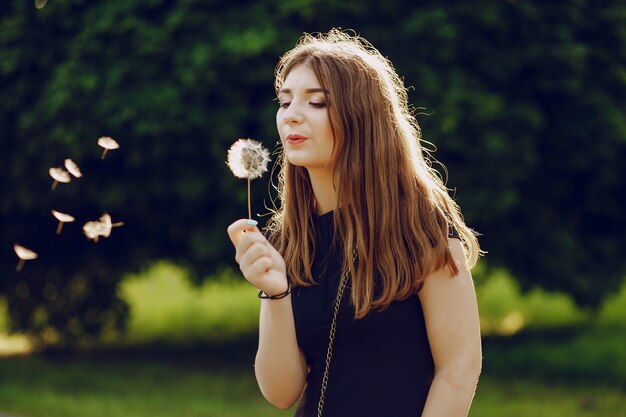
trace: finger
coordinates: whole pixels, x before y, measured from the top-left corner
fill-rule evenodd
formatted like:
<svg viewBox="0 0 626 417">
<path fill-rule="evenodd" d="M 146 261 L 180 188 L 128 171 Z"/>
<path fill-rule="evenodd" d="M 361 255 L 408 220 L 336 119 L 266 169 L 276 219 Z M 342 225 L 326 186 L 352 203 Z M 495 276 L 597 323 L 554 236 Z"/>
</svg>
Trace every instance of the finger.
<svg viewBox="0 0 626 417">
<path fill-rule="evenodd" d="M 259 258 L 264 256 L 271 257 L 269 252 L 269 248 L 262 242 L 258 241 L 253 242 L 244 250 L 240 248 L 247 242 L 247 237 L 241 240 L 239 247 L 238 245 L 237 253 L 235 258 L 239 265 L 243 268 L 250 264 L 254 262 Z"/>
<path fill-rule="evenodd" d="M 264 256 L 257 259 L 250 265 L 244 270 L 242 268 L 242 272 L 247 280 L 256 285 L 256 281 L 262 278 L 264 274 L 270 270 L 273 265 L 273 261 L 268 257 Z"/>
<path fill-rule="evenodd" d="M 240 263 L 240 258 L 255 244 L 260 244 L 266 246 L 267 242 L 264 236 L 260 232 L 254 231 L 247 231 L 240 239 L 236 249 L 235 260 Z"/>
<path fill-rule="evenodd" d="M 232 243 L 234 247 L 237 247 L 240 239 L 244 231 L 249 231 L 258 230 L 255 225 L 259 224 L 254 220 L 246 219 L 240 219 L 231 224 L 227 229 L 227 232 Z"/>
</svg>

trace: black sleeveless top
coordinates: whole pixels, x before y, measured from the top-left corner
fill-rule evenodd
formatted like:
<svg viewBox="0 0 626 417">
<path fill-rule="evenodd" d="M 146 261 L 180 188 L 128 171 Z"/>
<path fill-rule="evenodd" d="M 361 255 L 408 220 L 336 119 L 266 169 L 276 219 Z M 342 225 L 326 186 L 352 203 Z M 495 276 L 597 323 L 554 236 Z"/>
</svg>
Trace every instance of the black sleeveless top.
<svg viewBox="0 0 626 417">
<path fill-rule="evenodd" d="M 403 301 L 395 301 L 382 312 L 371 311 L 366 317 L 356 320 L 351 302 L 350 280 L 348 282 L 340 307 L 323 413 L 324 417 L 344 417 L 348 416 L 369 417 L 415 417 L 421 415 L 434 373 L 434 365 L 427 336 L 421 304 L 416 294 Z M 317 285 L 293 288 L 291 299 L 298 343 L 306 358 L 310 371 L 307 377 L 307 384 L 296 413 L 297 417 L 316 417 L 325 363 L 333 310 L 340 279 L 342 258 L 339 246 L 333 249 L 333 211 L 315 217 L 316 253 L 313 263 L 312 273 Z"/>
</svg>

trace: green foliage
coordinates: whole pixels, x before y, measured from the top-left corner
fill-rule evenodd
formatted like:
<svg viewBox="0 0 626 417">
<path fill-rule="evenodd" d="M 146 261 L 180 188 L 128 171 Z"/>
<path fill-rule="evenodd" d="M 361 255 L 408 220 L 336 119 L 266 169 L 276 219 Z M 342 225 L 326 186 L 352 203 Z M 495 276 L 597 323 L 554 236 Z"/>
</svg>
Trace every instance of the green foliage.
<svg viewBox="0 0 626 417">
<path fill-rule="evenodd" d="M 516 375 L 520 377 L 530 377 L 548 382 L 558 380 L 583 385 L 588 384 L 592 381 L 602 381 L 626 390 L 626 346 L 624 342 L 624 326 L 614 329 L 592 329 L 585 331 L 580 330 L 567 332 L 562 331 L 522 334 L 516 337 L 489 341 L 485 343 L 484 356 L 485 369 L 487 373 L 501 377 Z"/>
<path fill-rule="evenodd" d="M 569 293 L 579 305 L 595 307 L 618 287 L 626 270 L 620 247 L 626 228 L 623 216 L 625 185 L 619 174 L 626 159 L 626 120 L 623 116 L 626 93 L 626 10 L 618 0 L 597 7 L 590 2 L 448 2 L 393 0 L 371 4 L 355 1 L 333 2 L 325 0 L 246 1 L 236 6 L 216 1 L 108 1 L 56 0 L 38 11 L 31 2 L 11 2 L 0 9 L 0 167 L 0 231 L 0 292 L 6 296 L 13 330 L 28 330 L 44 342 L 74 343 L 84 335 L 92 337 L 123 325 L 128 310 L 116 294 L 122 274 L 139 270 L 152 260 L 166 258 L 191 267 L 194 282 L 232 263 L 232 249 L 224 231 L 230 222 L 246 215 L 246 186 L 229 173 L 224 163 L 227 148 L 237 137 L 258 137 L 270 147 L 275 143 L 273 69 L 280 54 L 292 46 L 302 31 L 325 31 L 334 26 L 355 29 L 389 57 L 410 87 L 411 102 L 431 115 L 419 117 L 426 139 L 438 145 L 437 157 L 450 169 L 449 182 L 469 224 L 484 235 L 480 238 L 493 268 L 506 267 L 526 291 L 536 285 Z M 105 211 L 126 224 L 96 246 L 81 236 L 80 226 Z M 82 167 L 85 177 L 51 191 L 47 170 L 69 156 Z M 10 248 L 15 241 L 40 252 L 40 259 L 28 263 L 21 274 L 13 273 L 15 259 Z M 269 177 L 253 183 L 254 212 L 262 214 L 270 203 L 266 191 Z M 49 209 L 73 213 L 78 219 L 57 238 Z M 103 135 L 115 137 L 123 147 L 102 160 L 95 139 Z"/>
<path fill-rule="evenodd" d="M 7 321 L 8 315 L 6 299 L 0 298 L 0 334 L 6 334 L 8 329 L 8 325 Z"/>
<path fill-rule="evenodd" d="M 626 120 L 623 116 L 626 84 L 622 75 L 625 67 L 626 11 L 614 1 L 601 9 L 586 1 L 548 4 L 532 2 L 474 2 L 450 6 L 417 8 L 398 26 L 407 28 L 399 38 L 395 32 L 387 35 L 401 41 L 396 55 L 389 53 L 408 83 L 414 85 L 413 103 L 431 110 L 433 116 L 421 118 L 426 138 L 440 145 L 439 159 L 447 165 L 450 173 L 449 184 L 458 189 L 457 196 L 468 222 L 483 234 L 481 241 L 488 254 L 489 264 L 505 266 L 526 290 L 538 284 L 546 289 L 567 291 L 581 305 L 596 306 L 619 285 L 625 266 L 620 251 L 620 238 L 626 231 L 623 215 L 625 190 L 618 174 L 626 158 Z M 416 38 L 424 40 L 413 49 L 412 56 L 421 58 L 403 60 L 402 50 L 409 50 Z"/>
<path fill-rule="evenodd" d="M 626 315 L 626 280 L 621 288 L 621 290 L 610 296 L 603 305 L 598 314 L 597 320 L 600 325 L 610 327 L 619 327 L 625 325 Z"/>
<path fill-rule="evenodd" d="M 504 271 L 497 271 L 481 282 L 477 287 L 477 293 L 481 324 L 481 334 L 486 335 L 511 335 L 526 329 L 538 330 L 559 329 L 566 327 L 575 327 L 588 323 L 591 319 L 590 314 L 576 307 L 571 298 L 563 293 L 549 293 L 540 289 L 536 288 L 525 294 L 521 293 L 518 284 Z M 622 319 L 621 324 L 626 325 L 626 320 Z M 626 308 L 622 306 L 622 312 Z"/>
<path fill-rule="evenodd" d="M 128 332 L 120 340 L 120 335 L 112 335 L 111 342 L 118 344 L 137 344 L 159 342 L 176 345 L 181 344 L 212 343 L 256 335 L 258 328 L 258 313 L 259 305 L 255 289 L 234 271 L 228 270 L 208 279 L 203 284 L 194 287 L 190 285 L 187 270 L 168 262 L 159 261 L 140 273 L 126 276 L 120 286 L 120 296 L 129 306 Z M 500 271 L 492 275 L 478 278 L 476 289 L 481 323 L 481 332 L 484 337 L 514 335 L 521 332 L 542 332 L 572 330 L 590 325 L 601 329 L 626 328 L 626 280 L 620 291 L 608 298 L 596 315 L 575 306 L 571 298 L 563 293 L 552 293 L 536 288 L 527 293 L 521 293 L 518 285 L 506 272 Z"/>
<path fill-rule="evenodd" d="M 159 262 L 140 274 L 127 277 L 122 283 L 120 288 L 121 298 L 127 302 L 130 308 L 130 315 L 126 334 L 113 343 L 131 344 L 164 343 L 172 345 L 206 343 L 222 343 L 226 340 L 235 340 L 244 337 L 256 337 L 258 330 L 258 320 L 259 302 L 256 289 L 232 271 L 226 271 L 218 277 L 208 280 L 198 287 L 191 287 L 186 271 L 169 263 Z"/>
</svg>

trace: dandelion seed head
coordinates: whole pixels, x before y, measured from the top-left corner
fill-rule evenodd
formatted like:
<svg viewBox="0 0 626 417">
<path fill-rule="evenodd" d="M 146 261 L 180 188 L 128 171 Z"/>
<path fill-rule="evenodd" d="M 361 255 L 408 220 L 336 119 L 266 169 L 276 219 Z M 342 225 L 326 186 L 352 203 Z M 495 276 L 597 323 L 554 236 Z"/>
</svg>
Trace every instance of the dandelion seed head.
<svg viewBox="0 0 626 417">
<path fill-rule="evenodd" d="M 238 139 L 230 148 L 228 151 L 227 165 L 236 177 L 251 179 L 260 178 L 264 172 L 268 170 L 267 166 L 270 160 L 270 154 L 268 150 L 263 147 L 261 143 L 251 139 Z"/>
</svg>

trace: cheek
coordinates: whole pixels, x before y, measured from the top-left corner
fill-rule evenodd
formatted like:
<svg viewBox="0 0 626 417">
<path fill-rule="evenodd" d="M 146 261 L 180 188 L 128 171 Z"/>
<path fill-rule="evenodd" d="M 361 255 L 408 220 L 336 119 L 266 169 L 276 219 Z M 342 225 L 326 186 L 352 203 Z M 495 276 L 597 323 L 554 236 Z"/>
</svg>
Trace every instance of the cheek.
<svg viewBox="0 0 626 417">
<path fill-rule="evenodd" d="M 327 114 L 321 112 L 316 114 L 315 121 L 315 125 L 319 133 L 323 133 L 326 137 L 332 137 L 333 135 L 330 120 Z"/>
<path fill-rule="evenodd" d="M 284 146 L 283 135 L 283 134 L 281 130 L 283 123 L 281 123 L 282 119 L 281 115 L 277 111 L 276 118 L 276 129 L 280 140 L 283 144 Z"/>
<path fill-rule="evenodd" d="M 324 127 L 325 125 L 325 135 L 328 139 L 328 141 L 332 144 L 330 145 L 334 144 L 335 140 L 334 133 L 329 118 L 327 118 L 326 117 Z"/>
</svg>

